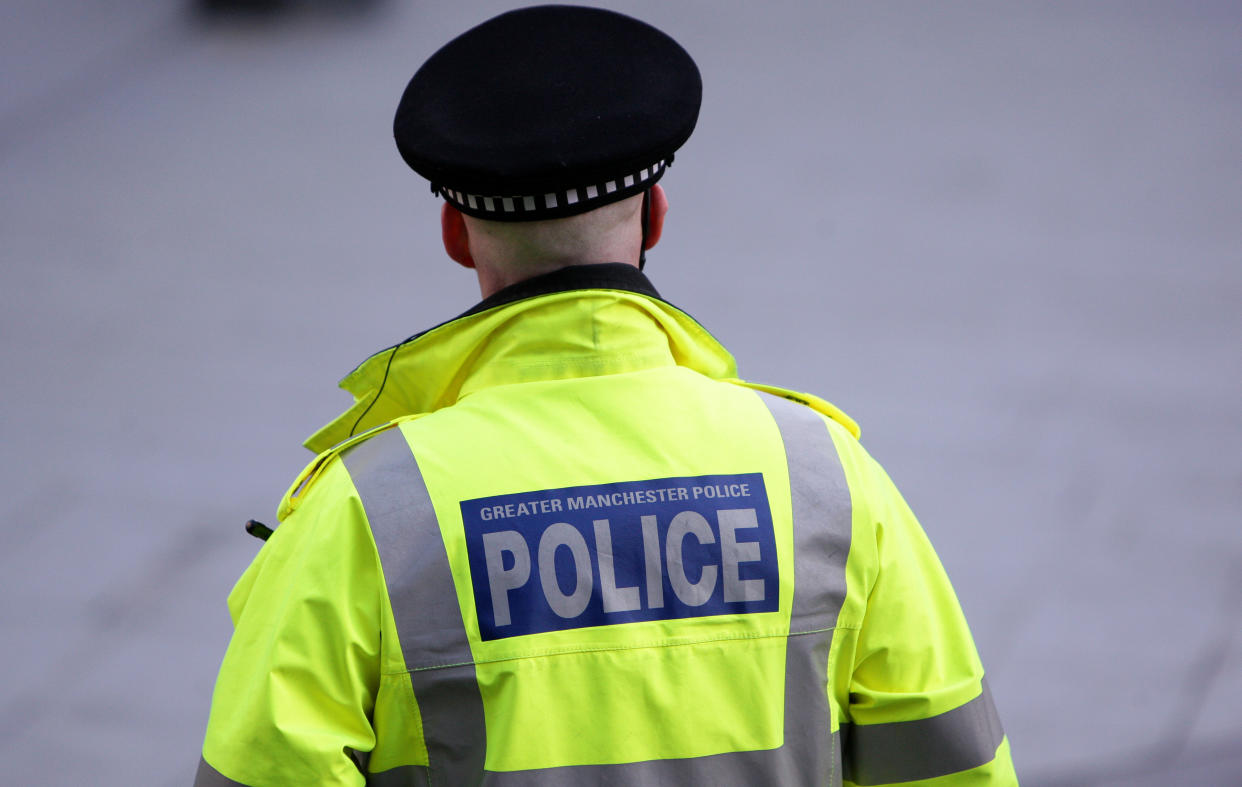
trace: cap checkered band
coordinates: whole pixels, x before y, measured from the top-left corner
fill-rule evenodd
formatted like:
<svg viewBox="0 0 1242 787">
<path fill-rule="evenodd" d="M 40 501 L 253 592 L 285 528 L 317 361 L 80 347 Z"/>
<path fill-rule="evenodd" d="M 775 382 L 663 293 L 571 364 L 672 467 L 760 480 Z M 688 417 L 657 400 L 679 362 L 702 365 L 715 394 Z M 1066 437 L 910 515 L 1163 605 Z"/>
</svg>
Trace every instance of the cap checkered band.
<svg viewBox="0 0 1242 787">
<path fill-rule="evenodd" d="M 514 195 L 510 196 L 473 194 L 433 184 L 432 190 L 464 213 L 480 218 L 503 221 L 532 221 L 562 217 L 583 213 L 644 191 L 657 181 L 669 164 L 669 160 L 662 160 L 630 174 L 604 181 L 535 195 Z"/>
</svg>

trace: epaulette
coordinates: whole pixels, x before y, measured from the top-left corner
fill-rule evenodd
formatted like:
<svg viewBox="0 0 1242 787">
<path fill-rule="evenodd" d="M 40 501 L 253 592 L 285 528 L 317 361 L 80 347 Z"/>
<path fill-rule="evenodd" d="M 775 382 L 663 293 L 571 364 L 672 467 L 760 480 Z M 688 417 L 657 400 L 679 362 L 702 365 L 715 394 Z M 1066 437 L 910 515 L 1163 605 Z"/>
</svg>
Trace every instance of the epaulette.
<svg viewBox="0 0 1242 787">
<path fill-rule="evenodd" d="M 312 486 L 332 460 L 348 449 L 406 421 L 415 419 L 424 414 L 414 414 L 395 419 L 345 439 L 320 453 L 298 475 L 283 497 L 278 508 L 277 517 L 280 522 L 286 519 L 288 515 L 294 511 L 307 490 Z"/>
<path fill-rule="evenodd" d="M 726 378 L 726 382 L 761 391 L 793 401 L 808 407 L 828 417 L 845 428 L 856 440 L 860 438 L 860 428 L 856 422 L 833 404 L 815 395 L 782 388 L 775 386 L 743 380 L 736 378 Z"/>
</svg>

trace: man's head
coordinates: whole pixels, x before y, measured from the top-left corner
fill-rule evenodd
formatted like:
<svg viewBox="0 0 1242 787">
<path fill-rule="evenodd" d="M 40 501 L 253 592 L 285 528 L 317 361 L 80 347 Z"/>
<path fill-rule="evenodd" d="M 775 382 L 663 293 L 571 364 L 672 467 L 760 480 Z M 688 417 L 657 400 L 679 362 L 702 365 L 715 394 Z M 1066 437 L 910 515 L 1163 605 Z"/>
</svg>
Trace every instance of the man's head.
<svg viewBox="0 0 1242 787">
<path fill-rule="evenodd" d="M 503 14 L 473 28 L 444 46 L 423 64 L 407 86 L 393 122 L 398 149 L 409 166 L 432 182 L 432 191 L 444 198 L 443 222 L 445 246 L 452 258 L 481 272 L 507 265 L 512 281 L 569 264 L 589 262 L 636 262 L 644 243 L 642 203 L 646 194 L 646 247 L 657 241 L 667 203 L 656 184 L 695 126 L 701 95 L 699 72 L 690 56 L 667 35 L 640 21 L 603 9 L 542 5 Z"/>
</svg>

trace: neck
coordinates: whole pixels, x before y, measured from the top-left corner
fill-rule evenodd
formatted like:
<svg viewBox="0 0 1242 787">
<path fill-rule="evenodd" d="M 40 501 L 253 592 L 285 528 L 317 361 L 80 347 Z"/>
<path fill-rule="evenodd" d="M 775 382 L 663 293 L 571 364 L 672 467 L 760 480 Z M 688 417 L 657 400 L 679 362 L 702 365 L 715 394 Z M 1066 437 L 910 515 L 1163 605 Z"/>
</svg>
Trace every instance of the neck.
<svg viewBox="0 0 1242 787">
<path fill-rule="evenodd" d="M 599 260 L 564 262 L 553 262 L 517 267 L 501 265 L 497 266 L 476 264 L 475 269 L 482 297 L 487 298 L 501 290 L 524 281 L 575 265 L 590 265 L 617 264 L 617 259 L 597 259 Z M 633 262 L 627 261 L 623 264 L 638 268 L 636 258 Z"/>
<path fill-rule="evenodd" d="M 586 213 L 560 219 L 531 222 L 493 222 L 463 216 L 468 252 L 476 269 L 482 293 L 485 297 L 507 286 L 572 265 L 596 264 L 621 261 L 637 266 L 645 234 L 640 219 L 641 197 L 636 196 Z"/>
</svg>

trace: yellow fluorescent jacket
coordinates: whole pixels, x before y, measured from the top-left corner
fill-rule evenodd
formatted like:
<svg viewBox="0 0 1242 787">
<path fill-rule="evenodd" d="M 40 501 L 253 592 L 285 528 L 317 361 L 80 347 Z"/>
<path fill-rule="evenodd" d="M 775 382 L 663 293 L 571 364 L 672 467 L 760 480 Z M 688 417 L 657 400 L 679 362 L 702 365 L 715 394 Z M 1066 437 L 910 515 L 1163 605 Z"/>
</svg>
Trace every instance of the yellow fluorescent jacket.
<svg viewBox="0 0 1242 787">
<path fill-rule="evenodd" d="M 235 629 L 216 684 L 197 785 L 302 785 L 857 784 L 1016 785 L 1011 759 L 968 628 L 941 565 L 915 518 L 883 471 L 859 445 L 854 423 L 822 399 L 740 381 L 732 357 L 691 318 L 659 299 L 643 275 L 629 266 L 577 266 L 510 288 L 456 319 L 369 358 L 341 383 L 358 401 L 306 442 L 318 455 L 281 502 L 279 526 L 229 596 Z"/>
</svg>

